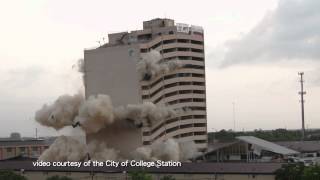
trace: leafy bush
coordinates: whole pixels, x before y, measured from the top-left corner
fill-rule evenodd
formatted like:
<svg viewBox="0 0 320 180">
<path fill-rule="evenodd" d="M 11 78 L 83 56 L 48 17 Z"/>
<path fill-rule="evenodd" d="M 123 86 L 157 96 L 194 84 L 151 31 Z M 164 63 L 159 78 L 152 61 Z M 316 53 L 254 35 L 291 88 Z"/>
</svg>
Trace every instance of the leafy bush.
<svg viewBox="0 0 320 180">
<path fill-rule="evenodd" d="M 147 172 L 140 171 L 137 171 L 133 172 L 129 172 L 129 176 L 131 177 L 131 180 L 152 180 L 152 176 L 146 173 Z"/>
<path fill-rule="evenodd" d="M 17 174 L 12 171 L 8 171 L 0 170 L 0 180 L 27 180 L 27 178 L 23 176 Z"/>
</svg>

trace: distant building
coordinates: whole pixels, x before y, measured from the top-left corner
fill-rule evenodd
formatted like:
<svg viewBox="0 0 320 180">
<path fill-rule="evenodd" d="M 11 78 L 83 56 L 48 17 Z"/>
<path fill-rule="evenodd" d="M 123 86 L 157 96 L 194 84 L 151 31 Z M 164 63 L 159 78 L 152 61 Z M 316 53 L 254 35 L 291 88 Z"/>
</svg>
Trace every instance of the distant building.
<svg viewBox="0 0 320 180">
<path fill-rule="evenodd" d="M 238 136 L 235 141 L 226 143 L 216 143 L 210 144 L 206 153 L 197 159 L 202 159 L 208 162 L 283 162 L 288 159 L 288 157 L 295 155 L 299 155 L 301 153 L 299 152 L 280 145 L 258 138 L 251 136 Z"/>
<path fill-rule="evenodd" d="M 149 145 L 156 141 L 160 141 L 170 138 L 174 138 L 181 142 L 184 141 L 194 141 L 199 149 L 204 151 L 207 147 L 207 131 L 205 69 L 204 40 L 203 28 L 196 26 L 190 26 L 186 24 L 175 24 L 174 20 L 157 18 L 152 20 L 143 22 L 143 29 L 135 31 L 108 34 L 109 42 L 97 48 L 84 51 L 84 73 L 86 97 L 99 94 L 109 94 L 114 105 L 139 104 L 145 102 L 152 102 L 156 104 L 169 106 L 175 109 L 189 109 L 188 113 L 158 123 L 152 127 L 143 127 L 141 134 L 141 145 Z M 141 58 L 143 54 L 150 52 L 152 50 L 159 51 L 162 57 L 161 62 L 179 61 L 184 67 L 159 75 L 152 79 L 141 79 L 136 67 L 137 63 Z M 106 137 L 102 130 L 99 135 L 89 135 L 88 140 L 100 137 Z M 122 134 L 123 138 L 129 138 Z"/>
<path fill-rule="evenodd" d="M 28 157 L 32 157 L 36 158 L 40 156 L 43 151 L 49 147 L 52 143 L 54 139 L 47 139 L 37 138 L 39 139 L 33 138 L 22 138 L 16 133 L 11 135 L 11 137 L 5 138 L 0 138 L 0 160 L 8 159 L 20 156 Z"/>
</svg>

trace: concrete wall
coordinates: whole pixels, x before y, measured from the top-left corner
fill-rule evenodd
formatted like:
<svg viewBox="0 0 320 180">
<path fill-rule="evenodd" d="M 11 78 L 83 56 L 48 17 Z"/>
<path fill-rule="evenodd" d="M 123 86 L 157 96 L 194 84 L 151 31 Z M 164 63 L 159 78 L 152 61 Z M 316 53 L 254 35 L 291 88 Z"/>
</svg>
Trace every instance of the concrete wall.
<svg viewBox="0 0 320 180">
<path fill-rule="evenodd" d="M 117 46 L 105 48 L 100 48 L 92 50 L 88 50 L 84 52 L 85 70 L 85 83 L 86 97 L 89 97 L 91 95 L 104 94 L 108 94 L 112 99 L 114 105 L 125 105 L 129 103 L 134 104 L 141 103 L 141 99 L 138 73 L 137 72 L 135 67 L 139 57 L 140 57 L 139 50 L 137 45 L 125 45 L 121 46 Z"/>
<path fill-rule="evenodd" d="M 136 68 L 136 64 L 140 57 L 140 51 L 137 45 L 124 45 L 122 46 L 117 46 L 105 48 L 97 48 L 99 49 L 85 51 L 84 57 L 85 63 L 85 79 L 86 95 L 87 99 L 90 95 L 105 94 L 110 96 L 114 106 L 133 104 L 142 104 L 139 81 L 139 77 Z M 95 140 L 99 142 L 104 142 L 109 146 L 120 150 L 120 154 L 125 157 L 128 154 L 134 149 L 142 145 L 141 130 L 134 127 L 129 127 L 127 122 L 116 122 L 111 126 L 103 129 L 96 133 L 87 135 L 87 142 Z"/>
</svg>

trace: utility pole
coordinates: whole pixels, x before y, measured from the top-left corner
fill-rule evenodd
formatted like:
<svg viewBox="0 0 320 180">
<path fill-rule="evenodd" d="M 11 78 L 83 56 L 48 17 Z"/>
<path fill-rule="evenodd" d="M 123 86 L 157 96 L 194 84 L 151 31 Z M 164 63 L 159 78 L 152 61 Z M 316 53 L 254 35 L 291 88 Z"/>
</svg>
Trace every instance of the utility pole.
<svg viewBox="0 0 320 180">
<path fill-rule="evenodd" d="M 233 130 L 235 133 L 236 130 L 236 126 L 235 128 L 236 124 L 235 120 L 236 122 L 235 117 L 235 102 L 232 102 L 233 108 Z"/>
<path fill-rule="evenodd" d="M 300 81 L 301 91 L 299 92 L 300 96 L 301 109 L 302 125 L 302 141 L 304 141 L 305 137 L 305 126 L 304 111 L 304 96 L 306 93 L 306 91 L 304 91 L 304 87 L 303 85 L 304 81 L 303 78 L 304 72 L 299 72 L 298 74 L 300 77 Z"/>
</svg>

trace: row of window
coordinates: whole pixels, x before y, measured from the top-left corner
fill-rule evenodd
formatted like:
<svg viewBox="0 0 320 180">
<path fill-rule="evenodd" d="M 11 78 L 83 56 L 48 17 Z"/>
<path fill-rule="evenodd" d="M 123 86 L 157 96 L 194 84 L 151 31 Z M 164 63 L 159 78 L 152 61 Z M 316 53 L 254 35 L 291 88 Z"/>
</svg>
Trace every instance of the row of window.
<svg viewBox="0 0 320 180">
<path fill-rule="evenodd" d="M 158 98 L 172 97 L 170 96 L 172 96 L 180 94 L 205 94 L 205 90 L 177 90 L 179 91 L 175 91 L 168 93 L 165 94 Z M 159 88 L 159 89 L 154 92 L 151 94 L 146 95 L 142 95 L 142 99 L 149 99 L 151 98 L 160 91 L 164 89 L 169 88 L 176 86 L 178 86 L 180 84 L 185 84 L 181 82 L 176 82 L 178 83 L 172 83 Z M 192 85 L 188 83 L 192 83 L 187 81 L 188 85 Z M 162 99 L 158 99 L 159 102 Z"/>
<path fill-rule="evenodd" d="M 165 80 L 176 78 L 185 77 L 195 77 L 204 78 L 205 76 L 204 74 L 194 73 L 178 73 L 170 75 L 166 75 L 162 77 L 161 77 L 155 81 L 151 84 L 150 85 L 146 85 L 142 86 L 142 90 L 147 90 L 153 87 L 162 81 Z M 203 84 L 204 86 L 204 82 L 194 82 L 194 85 L 199 84 Z"/>
<path fill-rule="evenodd" d="M 176 122 L 180 120 L 184 120 L 197 119 L 205 119 L 206 117 L 206 115 L 185 115 L 187 116 L 182 116 L 174 118 L 169 119 L 162 123 L 157 126 L 150 131 L 147 131 L 143 132 L 143 135 L 146 136 L 150 135 L 154 133 L 159 129 L 165 125 L 167 125 L 171 123 Z"/>
<path fill-rule="evenodd" d="M 200 61 L 204 61 L 204 58 L 200 57 L 188 56 L 171 56 L 173 57 L 168 57 L 161 60 L 160 59 L 160 63 L 165 62 L 167 62 L 171 60 L 183 60 L 181 61 L 186 60 Z"/>
<path fill-rule="evenodd" d="M 179 51 L 186 52 L 190 52 L 203 53 L 203 49 L 187 48 L 170 48 L 166 49 L 160 50 L 160 54 L 163 54 L 173 52 Z"/>
<path fill-rule="evenodd" d="M 154 103 L 155 103 L 155 104 L 159 102 L 164 98 L 180 94 L 205 94 L 205 91 L 203 90 L 179 90 L 181 91 L 176 91 L 169 93 L 165 94 L 161 96 L 152 102 Z M 152 98 L 147 95 L 145 95 L 141 98 Z"/>
<path fill-rule="evenodd" d="M 204 135 L 208 134 L 204 131 L 199 131 L 195 132 L 193 132 L 183 133 L 175 136 L 173 137 L 177 139 L 180 138 L 188 137 L 193 136 Z M 200 139 L 202 140 L 195 140 L 193 141 L 197 144 L 207 143 L 207 140 Z M 149 141 L 145 141 L 144 140 L 143 145 L 149 145 L 152 143 Z"/>
<path fill-rule="evenodd" d="M 170 40 L 165 40 L 161 41 L 158 43 L 149 48 L 146 48 L 140 49 L 140 52 L 144 53 L 148 52 L 153 49 L 155 49 L 160 46 L 165 44 L 176 43 L 188 43 L 200 45 L 203 45 L 203 41 L 192 40 L 188 39 L 168 39 Z"/>
<path fill-rule="evenodd" d="M 180 103 L 195 102 L 205 102 L 205 99 L 203 98 L 185 98 L 183 99 L 179 99 L 171 101 L 168 102 L 169 105 L 172 105 Z"/>
<path fill-rule="evenodd" d="M 190 82 L 186 82 L 185 81 L 181 82 L 171 83 L 161 87 L 153 92 L 152 94 L 148 95 L 143 95 L 142 98 L 145 99 L 153 97 L 154 95 L 164 89 L 165 89 L 177 86 L 186 86 L 190 85 L 201 86 L 205 86 L 205 83 L 203 82 L 195 82 L 197 81 Z M 159 102 L 162 98 L 171 96 L 166 94 L 156 99 L 154 103 Z M 193 93 L 200 94 L 205 94 L 201 92 L 203 91 L 202 90 L 189 90 Z M 180 94 L 187 94 L 188 91 L 182 90 L 181 90 Z M 142 86 L 143 90 L 147 90 L 147 87 L 149 86 Z"/>
<path fill-rule="evenodd" d="M 159 138 L 166 134 L 176 131 L 180 129 L 183 129 L 195 127 L 206 127 L 206 123 L 193 123 L 195 124 L 179 125 L 177 126 L 166 130 L 161 133 L 156 137 L 152 140 L 160 139 Z"/>
</svg>

